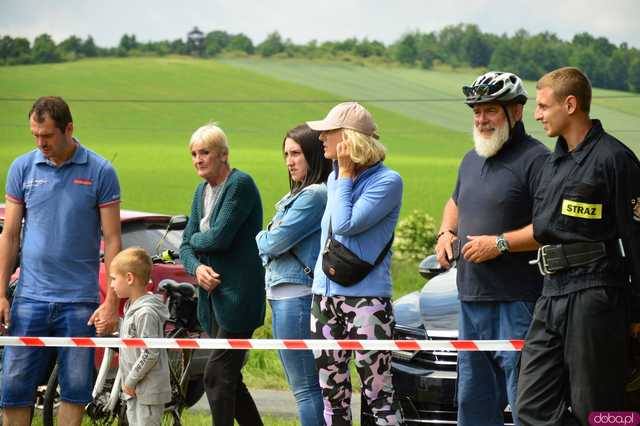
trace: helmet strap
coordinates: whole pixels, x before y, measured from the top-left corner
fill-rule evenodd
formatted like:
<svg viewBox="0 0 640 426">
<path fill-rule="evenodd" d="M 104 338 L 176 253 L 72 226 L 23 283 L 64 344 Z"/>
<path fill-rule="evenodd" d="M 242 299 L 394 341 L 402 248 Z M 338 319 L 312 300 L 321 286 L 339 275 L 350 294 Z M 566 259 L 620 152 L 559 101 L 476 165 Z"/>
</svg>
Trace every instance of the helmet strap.
<svg viewBox="0 0 640 426">
<path fill-rule="evenodd" d="M 505 105 L 506 104 L 501 103 L 502 108 L 505 114 L 508 124 L 509 128 L 508 126 L 509 135 L 508 140 L 510 140 L 512 136 L 512 127 L 510 117 L 507 109 Z"/>
</svg>

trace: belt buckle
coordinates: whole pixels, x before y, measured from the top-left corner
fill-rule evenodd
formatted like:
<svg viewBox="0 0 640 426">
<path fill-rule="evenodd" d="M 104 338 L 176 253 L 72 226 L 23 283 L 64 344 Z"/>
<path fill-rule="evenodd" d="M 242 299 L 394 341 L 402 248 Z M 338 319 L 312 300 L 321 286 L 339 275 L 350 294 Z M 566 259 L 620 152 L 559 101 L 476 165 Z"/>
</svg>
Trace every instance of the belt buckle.
<svg viewBox="0 0 640 426">
<path fill-rule="evenodd" d="M 536 264 L 538 267 L 541 274 L 545 276 L 553 274 L 556 270 L 549 269 L 549 265 L 547 264 L 546 255 L 546 251 L 551 245 L 546 245 L 539 248 L 537 252 L 537 258 L 529 262 L 529 264 Z"/>
</svg>

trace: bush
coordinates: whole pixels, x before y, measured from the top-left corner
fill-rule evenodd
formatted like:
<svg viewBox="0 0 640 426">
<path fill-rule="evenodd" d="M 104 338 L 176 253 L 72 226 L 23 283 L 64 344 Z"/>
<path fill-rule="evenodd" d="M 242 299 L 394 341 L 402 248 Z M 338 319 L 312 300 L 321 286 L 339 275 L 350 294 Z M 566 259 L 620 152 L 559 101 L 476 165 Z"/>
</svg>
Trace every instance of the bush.
<svg viewBox="0 0 640 426">
<path fill-rule="evenodd" d="M 433 253 L 435 248 L 437 229 L 433 218 L 425 212 L 420 210 L 414 210 L 410 214 L 400 221 L 396 229 L 394 245 L 394 255 L 399 261 L 418 262 L 428 255 Z"/>
</svg>

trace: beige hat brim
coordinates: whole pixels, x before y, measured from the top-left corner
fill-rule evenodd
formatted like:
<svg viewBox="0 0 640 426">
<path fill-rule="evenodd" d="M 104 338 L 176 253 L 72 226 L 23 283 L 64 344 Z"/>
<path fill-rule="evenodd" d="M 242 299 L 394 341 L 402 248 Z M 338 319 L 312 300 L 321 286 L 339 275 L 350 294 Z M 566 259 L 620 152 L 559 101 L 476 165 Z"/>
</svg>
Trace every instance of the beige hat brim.
<svg viewBox="0 0 640 426">
<path fill-rule="evenodd" d="M 307 121 L 306 123 L 312 130 L 319 131 L 326 131 L 333 130 L 341 128 L 341 126 L 334 123 L 329 122 L 325 120 L 319 120 L 315 121 Z"/>
</svg>

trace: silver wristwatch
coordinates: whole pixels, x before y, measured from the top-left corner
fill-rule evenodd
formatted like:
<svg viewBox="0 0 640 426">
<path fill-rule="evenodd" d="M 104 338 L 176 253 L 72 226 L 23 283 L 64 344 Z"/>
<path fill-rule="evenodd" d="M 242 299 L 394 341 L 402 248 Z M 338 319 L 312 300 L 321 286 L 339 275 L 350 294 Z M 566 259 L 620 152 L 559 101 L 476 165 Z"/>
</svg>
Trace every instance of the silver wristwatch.
<svg viewBox="0 0 640 426">
<path fill-rule="evenodd" d="M 501 254 L 504 254 L 509 252 L 510 250 L 508 242 L 505 238 L 503 234 L 496 236 L 496 246 Z"/>
</svg>

